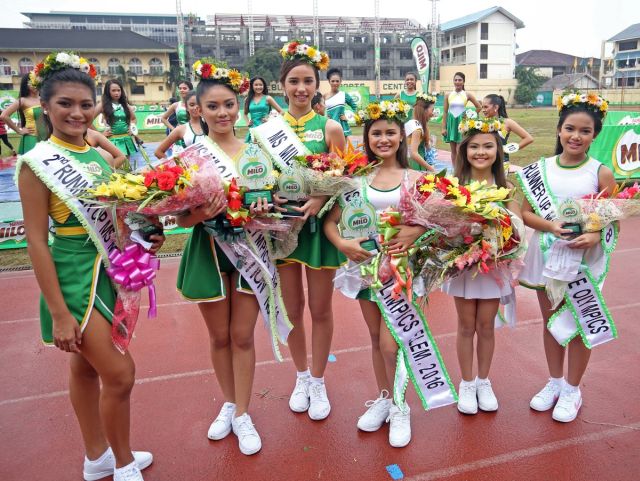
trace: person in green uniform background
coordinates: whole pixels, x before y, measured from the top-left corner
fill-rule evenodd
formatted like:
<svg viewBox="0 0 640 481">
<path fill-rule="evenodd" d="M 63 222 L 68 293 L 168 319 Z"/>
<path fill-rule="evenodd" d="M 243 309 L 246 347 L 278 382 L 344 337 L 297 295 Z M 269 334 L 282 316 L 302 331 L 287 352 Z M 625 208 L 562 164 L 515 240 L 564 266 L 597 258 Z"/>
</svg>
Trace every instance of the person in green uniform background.
<svg viewBox="0 0 640 481">
<path fill-rule="evenodd" d="M 180 100 L 171 104 L 169 108 L 164 113 L 161 118 L 161 120 L 166 127 L 170 130 L 172 130 L 176 127 L 169 122 L 169 117 L 175 114 L 177 126 L 185 124 L 189 121 L 189 116 L 185 100 L 188 93 L 193 90 L 193 84 L 187 80 L 181 80 L 178 85 L 178 89 Z"/>
<path fill-rule="evenodd" d="M 416 102 L 416 97 L 417 91 L 416 89 L 418 77 L 417 73 L 413 72 L 407 72 L 405 76 L 405 88 L 400 93 L 395 96 L 396 99 L 402 100 L 413 107 Z M 412 118 L 413 110 L 412 108 L 408 114 L 408 118 Z"/>
<path fill-rule="evenodd" d="M 262 124 L 272 109 L 275 110 L 282 115 L 283 111 L 274 99 L 268 93 L 268 88 L 265 80 L 261 77 L 253 77 L 250 81 L 250 87 L 245 101 L 243 113 L 246 123 L 249 128 L 256 127 Z M 249 141 L 251 136 L 249 131 L 246 136 L 245 141 Z"/>
<path fill-rule="evenodd" d="M 332 283 L 335 271 L 343 261 L 337 249 L 327 240 L 322 227 L 322 220 L 318 218 L 316 230 L 312 230 L 308 217 L 317 215 L 327 200 L 327 196 L 315 196 L 310 198 L 298 209 L 304 216 L 305 224 L 298 238 L 298 247 L 288 256 L 284 265 L 279 266 L 283 298 L 290 320 L 294 327 L 288 338 L 289 348 L 298 373 L 295 387 L 289 401 L 290 408 L 295 412 L 307 412 L 312 420 L 321 420 L 329 415 L 331 408 L 324 383 L 324 373 L 329 355 L 333 331 L 332 299 L 333 289 Z M 327 152 L 331 148 L 345 149 L 346 142 L 341 125 L 316 113 L 311 106 L 312 100 L 319 86 L 319 68 L 328 68 L 328 56 L 314 47 L 302 44 L 297 47 L 288 44 L 283 50 L 314 52 L 313 56 L 306 53 L 287 54 L 281 67 L 280 80 L 290 108 L 284 118 L 308 149 L 313 153 Z M 312 359 L 310 372 L 307 357 L 306 337 L 303 319 L 305 296 L 302 287 L 302 268 L 304 264 L 308 288 L 308 300 L 312 323 Z M 275 202 L 282 201 L 276 195 Z"/>
<path fill-rule="evenodd" d="M 342 79 L 342 75 L 340 70 L 336 68 L 331 68 L 327 73 L 327 79 L 332 90 L 324 96 L 327 117 L 334 120 L 340 124 L 342 128 L 347 141 L 350 142 L 351 130 L 345 112 L 346 105 L 350 106 L 353 111 L 357 110 L 358 106 L 351 96 L 340 90 Z"/>
<path fill-rule="evenodd" d="M 80 428 L 86 453 L 83 470 L 84 479 L 99 479 L 113 474 L 115 481 L 143 481 L 140 470 L 151 464 L 153 457 L 149 452 L 132 452 L 129 445 L 130 413 L 130 397 L 135 381 L 135 366 L 130 353 L 121 354 L 113 345 L 110 325 L 116 302 L 116 292 L 107 275 L 97 249 L 78 219 L 67 205 L 68 199 L 60 198 L 49 189 L 46 174 L 39 178 L 32 170 L 39 160 L 32 157 L 35 150 L 19 159 L 18 183 L 27 231 L 28 250 L 41 292 L 40 317 L 43 341 L 69 354 L 70 367 L 69 394 Z M 85 143 L 85 136 L 94 119 L 95 97 L 95 83 L 89 75 L 68 67 L 59 70 L 42 72 L 41 98 L 45 116 L 52 133 L 47 148 L 61 151 L 63 155 L 75 158 L 77 162 L 108 173 L 111 169 L 98 152 Z M 164 237 L 152 235 L 152 253 L 161 247 Z M 49 216 L 53 222 L 53 245 L 48 250 Z M 76 477 L 70 471 L 66 479 Z M 42 458 L 41 462 L 56 462 Z"/>
<path fill-rule="evenodd" d="M 417 96 L 413 111 L 413 118 L 405 124 L 405 131 L 409 144 L 409 154 L 410 158 L 409 163 L 410 168 L 422 171 L 435 171 L 435 165 L 437 152 L 431 144 L 431 137 L 428 122 L 433 117 L 433 113 L 436 97 L 419 92 Z"/>
<path fill-rule="evenodd" d="M 131 124 L 136 122 L 136 119 L 133 107 L 128 104 L 127 97 L 122 84 L 118 79 L 110 79 L 105 84 L 101 101 L 95 109 L 95 118 L 101 113 L 107 127 L 103 134 L 128 157 L 138 151 L 136 144 L 131 133 Z"/>
<path fill-rule="evenodd" d="M 25 154 L 35 146 L 38 141 L 46 139 L 48 134 L 45 124 L 42 117 L 42 108 L 40 104 L 40 99 L 38 91 L 31 83 L 32 74 L 25 74 L 21 80 L 19 94 L 19 98 L 10 104 L 2 113 L 0 117 L 11 129 L 22 136 L 20 142 L 18 150 L 18 154 Z M 14 112 L 18 112 L 20 120 L 20 126 L 16 125 L 11 118 Z"/>
</svg>

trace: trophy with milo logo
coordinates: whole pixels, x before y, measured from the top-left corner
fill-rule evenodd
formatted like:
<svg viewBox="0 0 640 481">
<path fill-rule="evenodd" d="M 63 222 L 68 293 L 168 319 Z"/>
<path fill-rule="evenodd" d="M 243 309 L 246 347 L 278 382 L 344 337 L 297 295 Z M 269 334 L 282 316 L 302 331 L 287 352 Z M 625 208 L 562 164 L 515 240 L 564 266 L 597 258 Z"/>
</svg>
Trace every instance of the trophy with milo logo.
<svg viewBox="0 0 640 481">
<path fill-rule="evenodd" d="M 250 143 L 239 162 L 239 175 L 238 184 L 246 189 L 243 196 L 243 206 L 247 208 L 253 203 L 262 198 L 271 204 L 273 200 L 272 195 L 272 188 L 275 182 L 271 160 L 256 143 Z"/>
<path fill-rule="evenodd" d="M 279 207 L 286 209 L 286 213 L 282 213 L 284 217 L 300 217 L 305 214 L 295 209 L 303 205 L 307 198 L 304 179 L 300 173 L 294 167 L 283 171 L 278 178 L 278 195 L 288 201 Z"/>
<path fill-rule="evenodd" d="M 565 199 L 559 206 L 559 220 L 563 221 L 562 227 L 571 230 L 571 233 L 565 235 L 567 238 L 574 239 L 583 233 L 582 226 L 582 213 L 580 205 L 574 199 Z"/>
<path fill-rule="evenodd" d="M 343 203 L 340 221 L 340 232 L 342 237 L 346 239 L 368 238 L 360 244 L 362 248 L 374 254 L 378 251 L 376 220 L 377 216 L 375 208 L 363 198 L 360 190 L 354 190 L 343 194 L 342 199 Z"/>
</svg>

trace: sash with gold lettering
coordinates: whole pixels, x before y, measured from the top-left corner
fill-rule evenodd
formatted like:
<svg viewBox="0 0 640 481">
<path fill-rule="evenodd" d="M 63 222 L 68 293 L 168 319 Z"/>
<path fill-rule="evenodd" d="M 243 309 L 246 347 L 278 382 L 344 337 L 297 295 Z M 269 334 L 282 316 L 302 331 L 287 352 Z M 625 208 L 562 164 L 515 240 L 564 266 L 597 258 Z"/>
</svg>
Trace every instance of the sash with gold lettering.
<svg viewBox="0 0 640 481">
<path fill-rule="evenodd" d="M 567 282 L 564 294 L 564 303 L 550 318 L 547 327 L 559 344 L 566 346 L 575 336 L 580 335 L 585 345 L 590 348 L 612 340 L 618 337 L 616 326 L 602 294 L 602 288 L 610 267 L 610 258 L 618 239 L 618 223 L 612 223 L 601 230 L 601 245 L 604 257 L 604 267 L 600 273 L 594 273 L 592 268 L 583 259 L 577 274 L 574 279 Z M 537 162 L 530 164 L 517 173 L 517 178 L 525 196 L 537 215 L 547 220 L 554 220 L 558 218 L 558 202 L 550 188 L 546 176 L 546 159 L 542 158 Z M 540 232 L 540 246 L 546 263 L 548 259 L 547 253 L 557 238 L 548 232 Z"/>
<path fill-rule="evenodd" d="M 245 237 L 231 242 L 225 241 L 219 237 L 214 237 L 215 241 L 250 286 L 257 299 L 265 324 L 270 335 L 274 355 L 279 362 L 283 359 L 278 346 L 278 341 L 285 345 L 289 333 L 293 327 L 288 318 L 282 298 L 278 272 L 274 262 L 269 239 L 260 231 L 245 230 Z M 215 164 L 222 179 L 230 181 L 239 174 L 232 159 L 216 144 L 207 137 L 196 143 L 186 148 L 185 152 L 190 150 L 197 151 L 200 156 L 207 156 Z"/>
</svg>

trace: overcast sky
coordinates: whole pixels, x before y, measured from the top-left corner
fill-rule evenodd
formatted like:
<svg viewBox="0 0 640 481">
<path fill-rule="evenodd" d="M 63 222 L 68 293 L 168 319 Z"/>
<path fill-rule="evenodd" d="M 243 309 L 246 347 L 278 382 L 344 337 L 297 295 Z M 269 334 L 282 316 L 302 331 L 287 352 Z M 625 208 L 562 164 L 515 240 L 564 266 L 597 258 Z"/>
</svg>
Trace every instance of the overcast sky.
<svg viewBox="0 0 640 481">
<path fill-rule="evenodd" d="M 462 0 L 438 0 L 440 22 L 446 22 L 498 4 L 524 22 L 525 27 L 517 32 L 518 54 L 533 49 L 547 49 L 583 57 L 600 56 L 602 41 L 610 38 L 634 23 L 640 22 L 640 1 L 634 0 L 474 0 L 469 2 Z M 175 12 L 175 0 L 113 0 L 89 3 L 85 0 L 59 0 L 55 3 L 48 0 L 1 0 L 2 6 L 1 10 L 0 27 L 21 27 L 26 18 L 20 15 L 20 11 L 48 12 L 52 9 L 60 11 L 86 11 L 89 7 L 92 11 L 113 12 L 129 12 L 170 13 Z M 431 22 L 431 2 L 427 0 L 380 0 L 380 16 L 385 17 L 406 17 L 415 19 L 425 26 Z M 319 15 L 374 16 L 374 0 L 319 0 Z M 183 0 L 182 5 L 183 13 L 193 12 L 203 17 L 216 13 L 247 13 L 248 0 L 224 1 Z M 254 14 L 286 14 L 313 15 L 313 0 L 253 0 Z"/>
</svg>

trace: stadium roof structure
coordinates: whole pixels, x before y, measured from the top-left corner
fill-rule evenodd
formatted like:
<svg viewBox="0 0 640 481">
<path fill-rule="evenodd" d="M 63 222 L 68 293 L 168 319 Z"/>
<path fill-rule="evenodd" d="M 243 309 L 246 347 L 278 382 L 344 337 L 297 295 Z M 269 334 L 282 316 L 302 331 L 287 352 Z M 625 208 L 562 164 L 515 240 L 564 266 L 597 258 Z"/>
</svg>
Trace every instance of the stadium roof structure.
<svg viewBox="0 0 640 481">
<path fill-rule="evenodd" d="M 52 11 L 48 12 L 20 12 L 21 14 L 30 18 L 35 15 L 67 16 L 97 16 L 120 17 L 160 17 L 175 18 L 176 16 L 175 12 L 163 14 L 153 13 L 126 13 L 104 12 L 93 12 L 71 11 Z"/>
<path fill-rule="evenodd" d="M 286 29 L 293 28 L 305 28 L 314 29 L 314 16 L 292 15 L 252 15 L 234 14 L 216 14 L 206 16 L 206 24 L 224 27 L 241 27 L 248 26 L 251 18 L 254 28 L 269 27 Z M 373 31 L 375 26 L 375 17 L 322 16 L 318 16 L 318 23 L 320 28 L 341 30 L 348 29 L 356 31 Z M 404 18 L 380 18 L 380 32 L 427 31 L 427 27 L 412 19 Z"/>
<path fill-rule="evenodd" d="M 479 22 L 485 18 L 497 12 L 501 13 L 514 22 L 517 29 L 522 28 L 525 26 L 523 22 L 505 9 L 499 6 L 495 6 L 490 8 L 467 15 L 441 24 L 440 28 L 444 32 L 464 27 L 468 25 L 474 24 Z"/>
<path fill-rule="evenodd" d="M 613 37 L 607 40 L 610 42 L 629 40 L 636 39 L 640 38 L 640 23 L 638 23 L 630 26 L 625 29 L 617 34 Z"/>
<path fill-rule="evenodd" d="M 175 52 L 174 48 L 128 30 L 119 31 L 105 30 L 31 29 L 7 28 L 0 28 L 0 43 L 2 51 L 23 51 L 27 52 L 40 51 L 71 50 L 84 52 L 88 51 L 119 52 L 125 51 L 152 52 Z"/>
</svg>

